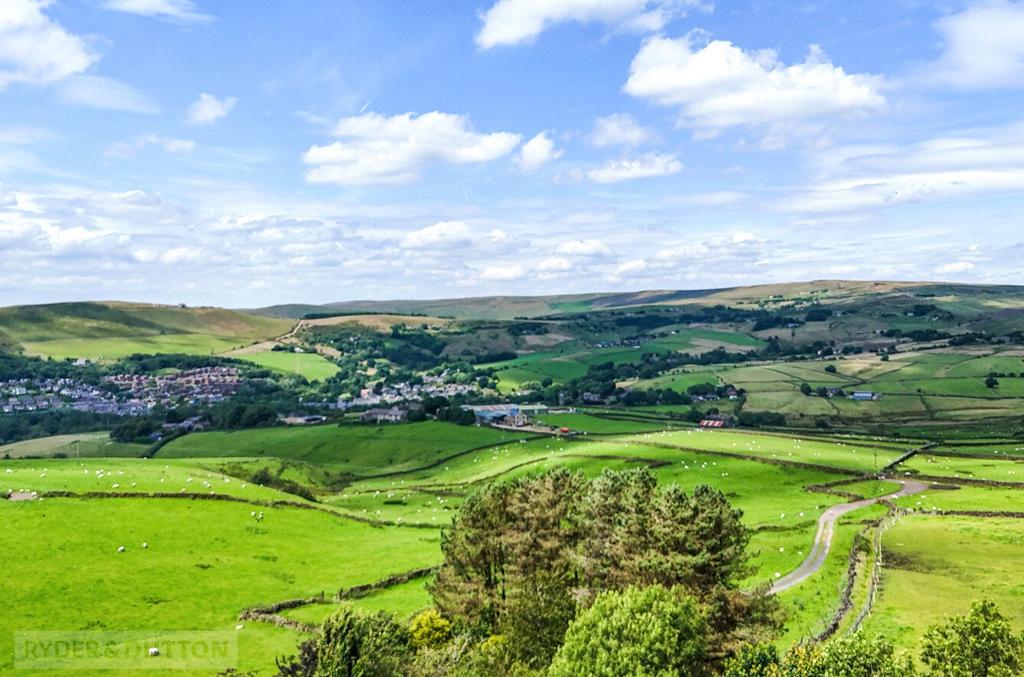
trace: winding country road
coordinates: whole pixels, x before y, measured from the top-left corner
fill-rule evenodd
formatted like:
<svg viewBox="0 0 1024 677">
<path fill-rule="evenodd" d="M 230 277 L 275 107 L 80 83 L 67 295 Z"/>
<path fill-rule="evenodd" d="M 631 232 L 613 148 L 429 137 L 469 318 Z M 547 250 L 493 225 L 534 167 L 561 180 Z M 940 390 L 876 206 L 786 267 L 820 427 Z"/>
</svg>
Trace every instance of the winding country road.
<svg viewBox="0 0 1024 677">
<path fill-rule="evenodd" d="M 919 493 L 928 489 L 928 485 L 922 482 L 907 480 L 902 480 L 902 489 L 889 495 L 836 505 L 825 511 L 818 520 L 818 530 L 810 553 L 800 566 L 788 574 L 776 580 L 770 590 L 770 594 L 776 594 L 797 585 L 821 569 L 829 552 L 833 540 L 835 524 L 840 517 L 855 510 L 872 505 L 882 500 L 899 498 Z"/>
</svg>

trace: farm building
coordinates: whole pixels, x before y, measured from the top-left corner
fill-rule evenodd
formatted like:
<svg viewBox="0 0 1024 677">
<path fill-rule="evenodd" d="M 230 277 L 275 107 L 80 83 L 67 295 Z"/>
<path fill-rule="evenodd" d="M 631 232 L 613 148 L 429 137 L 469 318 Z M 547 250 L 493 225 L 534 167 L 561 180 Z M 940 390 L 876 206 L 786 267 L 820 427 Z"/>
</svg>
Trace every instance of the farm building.
<svg viewBox="0 0 1024 677">
<path fill-rule="evenodd" d="M 872 401 L 880 399 L 880 395 L 876 393 L 869 391 L 856 391 L 851 396 L 853 400 L 860 401 Z"/>
<path fill-rule="evenodd" d="M 502 425 L 518 427 L 526 426 L 530 423 L 531 417 L 549 411 L 546 405 L 510 404 L 508 405 L 465 405 L 464 408 L 473 412 L 477 423 L 483 425 Z"/>
<path fill-rule="evenodd" d="M 389 408 L 378 408 L 370 409 L 360 414 L 360 421 L 366 423 L 398 423 L 405 419 L 405 411 L 397 407 L 391 407 Z"/>
<path fill-rule="evenodd" d="M 294 414 L 283 418 L 282 421 L 287 425 L 309 425 L 321 423 L 325 421 L 326 417 L 319 415 Z"/>
<path fill-rule="evenodd" d="M 733 426 L 734 422 L 733 417 L 725 415 L 713 415 L 706 417 L 699 422 L 699 426 L 702 428 L 728 428 Z"/>
</svg>

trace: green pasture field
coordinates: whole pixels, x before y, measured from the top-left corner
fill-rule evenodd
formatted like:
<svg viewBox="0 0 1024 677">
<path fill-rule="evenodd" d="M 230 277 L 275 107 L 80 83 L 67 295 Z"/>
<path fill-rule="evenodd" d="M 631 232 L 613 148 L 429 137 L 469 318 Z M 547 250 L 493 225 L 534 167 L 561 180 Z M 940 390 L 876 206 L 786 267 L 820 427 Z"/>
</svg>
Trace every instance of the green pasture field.
<svg viewBox="0 0 1024 677">
<path fill-rule="evenodd" d="M 971 443 L 955 444 L 946 444 L 935 447 L 935 451 L 941 451 L 959 455 L 1004 456 L 1024 456 L 1024 439 L 1010 440 L 983 440 L 979 439 Z"/>
<path fill-rule="evenodd" d="M 1024 627 L 1024 590 L 1020 585 L 1024 572 L 1024 562 L 1019 555 L 1024 541 L 1024 520 L 912 515 L 904 518 L 884 534 L 882 583 L 875 607 L 865 623 L 865 631 L 883 634 L 905 647 L 916 649 L 927 626 L 943 621 L 946 616 L 968 612 L 972 602 L 984 598 L 995 600 L 1002 612 L 1010 617 L 1018 631 Z"/>
<path fill-rule="evenodd" d="M 32 459 L 0 461 L 0 492 L 42 492 L 65 491 L 79 493 L 93 492 L 124 493 L 136 492 L 222 494 L 260 501 L 279 499 L 298 501 L 302 499 L 225 475 L 199 466 L 197 462 L 188 460 L 128 459 L 70 459 Z"/>
<path fill-rule="evenodd" d="M 875 498 L 889 495 L 900 490 L 902 485 L 896 481 L 886 480 L 863 480 L 865 481 L 855 482 L 838 486 L 836 490 L 847 492 L 866 498 Z"/>
<path fill-rule="evenodd" d="M 805 396 L 797 390 L 788 390 L 784 391 L 760 391 L 748 393 L 744 409 L 752 412 L 763 411 L 769 411 L 781 413 L 791 416 L 834 416 L 838 413 L 838 409 L 833 403 L 833 399 Z"/>
<path fill-rule="evenodd" d="M 0 552 L 4 553 L 3 596 L 9 612 L 0 616 L 0 673 L 11 671 L 13 632 L 31 630 L 174 630 L 235 631 L 239 612 L 246 607 L 325 592 L 330 595 L 342 587 L 375 581 L 382 577 L 439 562 L 438 532 L 397 527 L 377 528 L 319 512 L 289 508 L 265 508 L 262 522 L 250 517 L 250 506 L 225 502 L 151 499 L 53 499 L 0 504 Z M 256 622 L 244 622 L 238 632 L 240 670 L 269 670 L 277 656 L 294 653 L 299 633 Z"/>
<path fill-rule="evenodd" d="M 861 444 L 828 441 L 811 437 L 796 437 L 724 430 L 692 430 L 655 433 L 637 439 L 641 443 L 645 440 L 687 448 L 755 456 L 773 460 L 807 463 L 832 467 L 853 473 L 874 471 L 897 459 L 901 454 L 900 450 L 889 447 L 876 448 Z"/>
<path fill-rule="evenodd" d="M 286 617 L 316 625 L 320 624 L 344 604 L 370 613 L 382 611 L 394 614 L 400 621 L 408 620 L 417 613 L 432 606 L 432 600 L 426 588 L 426 578 L 419 578 L 402 584 L 372 592 L 368 595 L 338 603 L 313 604 L 285 611 L 281 613 Z"/>
<path fill-rule="evenodd" d="M 21 458 L 30 456 L 41 457 L 51 457 L 61 454 L 71 457 L 138 457 L 147 449 L 146 445 L 112 442 L 108 432 L 93 432 L 42 437 L 0 446 L 0 457 Z"/>
<path fill-rule="evenodd" d="M 245 355 L 241 358 L 277 372 L 296 374 L 310 381 L 324 380 L 332 376 L 341 369 L 335 364 L 317 353 L 295 353 L 280 351 L 268 351 L 259 353 Z"/>
<path fill-rule="evenodd" d="M 674 371 L 666 373 L 652 379 L 641 380 L 636 383 L 637 387 L 649 389 L 670 389 L 682 393 L 694 385 L 706 384 L 718 385 L 720 381 L 718 375 L 711 370 L 695 368 L 689 368 L 684 371 Z"/>
<path fill-rule="evenodd" d="M 537 418 L 538 422 L 555 427 L 567 427 L 573 431 L 604 434 L 645 432 L 664 429 L 672 424 L 669 420 L 662 423 L 637 419 L 630 420 L 615 418 L 604 418 L 584 413 L 573 413 L 571 414 L 545 414 Z"/>
<path fill-rule="evenodd" d="M 935 418 L 945 420 L 965 420 L 969 422 L 973 419 L 988 418 L 1004 418 L 1024 414 L 1024 398 L 986 399 L 982 398 L 950 397 L 943 398 L 929 397 L 924 399 L 928 407 L 935 412 Z"/>
<path fill-rule="evenodd" d="M 919 494 L 900 498 L 895 502 L 901 507 L 917 510 L 992 511 L 1024 512 L 1024 489 L 964 485 L 952 488 L 945 488 L 941 484 Z"/>
<path fill-rule="evenodd" d="M 430 464 L 460 452 L 482 446 L 518 439 L 524 435 L 494 429 L 430 421 L 421 423 L 382 425 L 324 425 L 304 427 L 280 427 L 232 432 L 209 432 L 189 434 L 172 441 L 159 450 L 156 459 L 207 457 L 264 457 L 287 458 L 330 466 L 333 470 L 365 474 L 408 470 Z"/>
<path fill-rule="evenodd" d="M 1012 356 L 1006 355 L 990 355 L 970 358 L 948 368 L 943 375 L 950 377 L 959 377 L 964 376 L 985 378 L 990 373 L 1019 373 L 1024 372 L 1024 357 L 1017 355 Z"/>
<path fill-rule="evenodd" d="M 900 442 L 865 439 L 845 440 L 727 431 L 664 431 L 589 437 L 517 439 L 513 433 L 433 422 L 387 426 L 324 426 L 190 434 L 165 446 L 154 459 L 40 459 L 1 462 L 0 474 L 15 490 L 219 492 L 256 500 L 301 499 L 218 473 L 223 465 L 282 467 L 284 476 L 315 485 L 324 469 L 370 475 L 320 497 L 323 505 L 343 514 L 263 507 L 264 522 L 251 521 L 252 505 L 166 498 L 47 499 L 3 504 L 0 519 L 12 516 L 10 534 L 44 533 L 57 537 L 29 548 L 35 560 L 68 563 L 66 553 L 74 553 L 74 566 L 97 572 L 77 583 L 83 590 L 47 592 L 58 574 L 47 569 L 35 584 L 18 580 L 11 600 L 34 599 L 39 611 L 28 616 L 34 627 L 82 627 L 107 619 L 118 627 L 133 627 L 156 604 L 161 627 L 234 628 L 238 612 L 246 606 L 319 593 L 435 563 L 439 560 L 438 529 L 371 526 L 346 520 L 343 515 L 408 524 L 446 525 L 466 495 L 482 483 L 564 466 L 594 477 L 605 469 L 650 466 L 661 484 L 676 484 L 690 491 L 700 483 L 718 487 L 744 514 L 744 522 L 755 530 L 750 547 L 753 568 L 745 587 L 767 582 L 796 568 L 809 552 L 821 511 L 846 499 L 805 491 L 806 487 L 872 468 L 877 450 L 880 465 L 901 453 Z M 780 598 L 790 617 L 783 642 L 816 631 L 835 607 L 852 535 L 873 509 L 855 512 L 841 526 L 824 570 Z M 298 633 L 247 622 L 240 632 L 244 667 L 267 669 L 275 656 L 293 652 Z M 351 602 L 360 608 L 389 610 L 404 618 L 430 604 L 421 579 Z M 829 465 L 842 471 L 836 473 L 700 453 L 702 449 Z M 95 582 L 102 576 L 127 586 L 123 604 L 93 599 Z M 606 420 L 580 413 L 555 419 L 619 430 L 644 422 Z M 290 617 L 316 623 L 336 608 L 336 604 L 319 604 L 287 612 Z M 872 497 L 890 492 L 896 485 L 872 480 L 840 488 Z M 118 561 L 117 545 L 149 541 L 146 552 L 130 548 Z M 195 580 L 185 594 L 171 595 L 186 575 Z M 166 569 L 166 576 L 146 586 L 144 579 Z M 250 542 L 263 532 L 270 534 L 254 548 Z M 131 575 L 125 576 L 120 562 L 130 562 Z M 63 533 L 73 525 L 78 535 L 71 539 Z M 205 605 L 201 614 L 185 613 L 197 605 Z"/>
<path fill-rule="evenodd" d="M 1024 482 L 1024 461 L 1017 459 L 1005 459 L 973 458 L 942 456 L 932 456 L 924 452 L 913 457 L 900 466 L 897 470 L 915 472 L 925 475 L 1010 482 Z"/>
<path fill-rule="evenodd" d="M 1016 398 L 1024 396 L 1024 378 L 1000 378 L 998 387 L 990 388 L 985 385 L 985 377 L 949 377 L 925 379 L 893 380 L 876 381 L 871 389 L 884 393 L 896 393 L 981 398 Z"/>
</svg>

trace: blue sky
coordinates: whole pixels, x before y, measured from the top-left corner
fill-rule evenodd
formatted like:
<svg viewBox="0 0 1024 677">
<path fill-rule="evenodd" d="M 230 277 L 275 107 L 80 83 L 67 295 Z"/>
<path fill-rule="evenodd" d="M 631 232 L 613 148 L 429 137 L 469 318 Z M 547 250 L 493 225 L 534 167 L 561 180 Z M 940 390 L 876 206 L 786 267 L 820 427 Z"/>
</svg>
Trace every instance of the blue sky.
<svg viewBox="0 0 1024 677">
<path fill-rule="evenodd" d="M 1024 1 L 925 1 L 538 0 L 414 1 L 4 0 L 0 5 L 0 304 L 111 298 L 246 307 L 282 302 L 711 287 L 826 278 L 933 280 L 1020 284 L 1024 248 Z"/>
</svg>

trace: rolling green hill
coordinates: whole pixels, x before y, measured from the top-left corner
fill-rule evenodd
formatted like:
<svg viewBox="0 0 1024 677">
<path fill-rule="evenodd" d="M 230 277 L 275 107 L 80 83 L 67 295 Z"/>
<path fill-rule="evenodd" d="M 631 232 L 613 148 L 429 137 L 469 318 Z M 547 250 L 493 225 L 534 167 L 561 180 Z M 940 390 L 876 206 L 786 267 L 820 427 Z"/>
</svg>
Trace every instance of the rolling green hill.
<svg viewBox="0 0 1024 677">
<path fill-rule="evenodd" d="M 998 311 L 1002 311 L 1002 319 L 1024 312 L 1024 286 L 995 286 L 915 282 L 820 280 L 816 281 L 702 290 L 651 290 L 634 292 L 539 296 L 498 296 L 425 300 L 348 301 L 318 305 L 304 304 L 279 305 L 253 310 L 256 314 L 281 318 L 300 318 L 309 314 L 340 312 L 371 312 L 425 314 L 462 319 L 509 319 L 652 305 L 725 305 L 737 307 L 752 306 L 768 307 L 798 303 L 842 304 L 867 298 L 903 299 L 934 299 L 943 304 L 953 305 L 962 310 L 989 311 L 999 323 Z"/>
<path fill-rule="evenodd" d="M 115 302 L 82 302 L 0 308 L 0 348 L 5 343 L 4 336 L 23 347 L 26 353 L 58 358 L 75 357 L 110 359 L 134 353 L 174 353 L 207 354 L 218 353 L 272 338 L 288 331 L 292 322 L 216 308 L 196 308 Z"/>
</svg>

